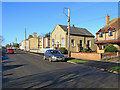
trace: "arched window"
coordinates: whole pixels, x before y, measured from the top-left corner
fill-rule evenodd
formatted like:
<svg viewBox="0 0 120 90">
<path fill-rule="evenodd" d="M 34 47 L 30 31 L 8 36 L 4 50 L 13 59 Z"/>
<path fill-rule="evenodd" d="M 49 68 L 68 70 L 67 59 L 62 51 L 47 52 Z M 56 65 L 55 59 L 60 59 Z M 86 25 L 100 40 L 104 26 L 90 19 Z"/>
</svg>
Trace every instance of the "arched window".
<svg viewBox="0 0 120 90">
<path fill-rule="evenodd" d="M 54 39 L 52 39 L 52 45 L 54 48 Z"/>
<path fill-rule="evenodd" d="M 61 47 L 64 47 L 64 38 L 62 36 L 61 43 Z"/>
</svg>

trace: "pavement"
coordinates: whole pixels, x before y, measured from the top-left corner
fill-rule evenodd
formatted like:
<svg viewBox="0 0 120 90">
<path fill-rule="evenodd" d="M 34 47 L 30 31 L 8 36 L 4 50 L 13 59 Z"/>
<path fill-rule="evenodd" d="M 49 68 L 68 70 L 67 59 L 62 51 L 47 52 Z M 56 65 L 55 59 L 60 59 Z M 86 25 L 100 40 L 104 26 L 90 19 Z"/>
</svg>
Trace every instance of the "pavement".
<svg viewBox="0 0 120 90">
<path fill-rule="evenodd" d="M 91 60 L 85 60 L 84 58 L 84 61 L 88 61 L 88 63 L 75 63 L 78 64 L 90 67 L 95 68 L 101 70 L 110 72 L 118 74 L 120 73 L 116 71 L 109 71 L 109 68 L 114 67 L 120 66 L 120 63 L 110 62 L 99 61 Z M 83 60 L 81 59 L 76 59 L 79 60 Z"/>
<path fill-rule="evenodd" d="M 14 54 L 9 54 L 4 57 L 2 61 L 2 65 L 3 75 L 2 80 L 3 84 L 3 88 L 28 88 L 26 89 L 35 88 L 118 88 L 118 74 L 114 74 L 109 72 L 103 71 L 90 67 L 86 65 L 80 64 L 73 64 L 65 62 L 50 62 L 46 60 L 43 60 L 43 55 L 34 54 L 21 51 L 16 51 L 16 53 Z"/>
</svg>

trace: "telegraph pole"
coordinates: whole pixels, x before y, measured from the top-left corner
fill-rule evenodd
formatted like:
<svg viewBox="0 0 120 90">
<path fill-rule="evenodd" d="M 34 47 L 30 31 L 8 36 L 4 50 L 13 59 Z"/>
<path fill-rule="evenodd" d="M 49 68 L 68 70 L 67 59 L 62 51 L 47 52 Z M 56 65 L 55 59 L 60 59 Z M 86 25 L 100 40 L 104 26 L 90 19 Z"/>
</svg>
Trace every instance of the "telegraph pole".
<svg viewBox="0 0 120 90">
<path fill-rule="evenodd" d="M 64 8 L 64 13 L 68 18 L 68 57 L 70 57 L 70 8 Z M 68 9 L 68 15 L 66 15 L 65 10 L 66 9 Z"/>
<path fill-rule="evenodd" d="M 17 42 L 17 37 L 16 39 L 16 44 Z"/>
<path fill-rule="evenodd" d="M 68 8 L 68 57 L 70 57 L 70 8 Z"/>
<path fill-rule="evenodd" d="M 26 27 L 25 29 L 25 52 L 26 50 Z"/>
</svg>

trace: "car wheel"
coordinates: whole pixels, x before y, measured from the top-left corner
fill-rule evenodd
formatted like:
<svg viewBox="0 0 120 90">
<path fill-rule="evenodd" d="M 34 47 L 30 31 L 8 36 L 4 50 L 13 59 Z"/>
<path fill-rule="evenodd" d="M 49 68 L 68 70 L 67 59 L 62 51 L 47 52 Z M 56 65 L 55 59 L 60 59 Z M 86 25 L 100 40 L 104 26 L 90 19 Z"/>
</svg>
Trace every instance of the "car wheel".
<svg viewBox="0 0 120 90">
<path fill-rule="evenodd" d="M 46 57 L 44 55 L 43 59 L 46 60 Z"/>
<path fill-rule="evenodd" d="M 49 61 L 52 62 L 52 58 L 50 57 L 49 56 Z"/>
</svg>

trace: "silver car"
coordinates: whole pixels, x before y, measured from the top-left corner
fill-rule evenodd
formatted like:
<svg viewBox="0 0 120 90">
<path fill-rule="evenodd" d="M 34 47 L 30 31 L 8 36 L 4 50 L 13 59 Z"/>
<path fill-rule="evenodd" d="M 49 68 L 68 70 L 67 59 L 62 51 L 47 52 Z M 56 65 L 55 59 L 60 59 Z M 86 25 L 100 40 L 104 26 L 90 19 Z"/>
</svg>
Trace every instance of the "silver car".
<svg viewBox="0 0 120 90">
<path fill-rule="evenodd" d="M 64 55 L 59 52 L 61 51 L 55 50 L 48 50 L 44 53 L 44 57 L 43 57 L 45 61 L 46 59 L 49 60 L 50 62 L 55 61 L 65 61 Z"/>
</svg>

